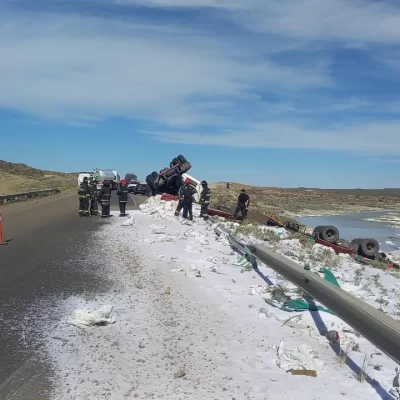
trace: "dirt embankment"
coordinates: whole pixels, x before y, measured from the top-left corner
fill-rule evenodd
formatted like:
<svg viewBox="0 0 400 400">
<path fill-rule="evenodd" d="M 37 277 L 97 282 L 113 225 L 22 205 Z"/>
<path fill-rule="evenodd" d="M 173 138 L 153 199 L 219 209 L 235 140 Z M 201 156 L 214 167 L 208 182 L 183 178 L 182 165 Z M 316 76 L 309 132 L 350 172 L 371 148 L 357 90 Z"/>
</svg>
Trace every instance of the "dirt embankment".
<svg viewBox="0 0 400 400">
<path fill-rule="evenodd" d="M 245 188 L 251 199 L 251 204 L 248 216 L 258 220 L 263 213 L 272 214 L 288 219 L 294 219 L 298 216 L 323 215 L 331 215 L 363 211 L 386 210 L 400 210 L 400 189 L 378 189 L 374 190 L 352 189 L 334 189 L 308 189 L 304 188 L 290 189 L 267 187 L 258 187 L 234 183 L 230 183 L 230 188 L 226 189 L 226 181 L 209 185 L 212 191 L 211 203 L 215 206 L 223 206 L 234 209 L 241 188 Z"/>
<path fill-rule="evenodd" d="M 44 189 L 51 188 L 56 188 L 63 190 L 76 187 L 78 174 L 76 173 L 63 173 L 52 171 L 48 171 L 37 169 L 21 163 L 12 163 L 0 160 L 0 194 L 7 194 Z"/>
</svg>

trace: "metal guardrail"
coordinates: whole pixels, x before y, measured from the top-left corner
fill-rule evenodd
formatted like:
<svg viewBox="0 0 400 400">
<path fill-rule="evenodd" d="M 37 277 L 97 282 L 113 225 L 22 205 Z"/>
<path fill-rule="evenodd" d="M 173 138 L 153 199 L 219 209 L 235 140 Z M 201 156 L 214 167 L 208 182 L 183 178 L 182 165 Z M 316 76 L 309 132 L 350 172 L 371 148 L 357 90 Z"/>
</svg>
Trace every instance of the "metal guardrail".
<svg viewBox="0 0 400 400">
<path fill-rule="evenodd" d="M 38 196 L 42 194 L 58 193 L 61 191 L 57 188 L 53 188 L 51 189 L 46 189 L 33 191 L 18 193 L 12 194 L 0 195 L 0 201 L 4 204 L 9 201 L 18 200 L 22 198 L 30 198 Z"/>
<path fill-rule="evenodd" d="M 255 268 L 257 259 L 302 289 L 311 296 L 330 309 L 340 318 L 381 350 L 399 365 L 400 363 L 400 323 L 371 306 L 353 296 L 344 290 L 326 281 L 313 272 L 305 270 L 301 266 L 263 246 L 255 245 L 245 245 L 228 230 L 219 225 L 214 229 L 217 235 L 225 234 L 231 246 L 241 251 Z"/>
</svg>

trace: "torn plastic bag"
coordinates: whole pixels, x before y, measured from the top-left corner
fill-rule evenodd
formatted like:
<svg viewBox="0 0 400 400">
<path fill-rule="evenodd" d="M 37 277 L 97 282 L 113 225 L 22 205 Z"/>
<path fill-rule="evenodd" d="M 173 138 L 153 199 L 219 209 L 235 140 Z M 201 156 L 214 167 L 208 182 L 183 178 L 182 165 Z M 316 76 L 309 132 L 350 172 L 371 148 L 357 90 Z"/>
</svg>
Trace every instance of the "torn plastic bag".
<svg viewBox="0 0 400 400">
<path fill-rule="evenodd" d="M 84 326 L 105 325 L 115 323 L 115 317 L 111 315 L 113 311 L 113 306 L 109 305 L 106 305 L 94 311 L 79 310 L 75 310 L 72 314 L 69 320 L 69 323 L 76 326 Z"/>
</svg>

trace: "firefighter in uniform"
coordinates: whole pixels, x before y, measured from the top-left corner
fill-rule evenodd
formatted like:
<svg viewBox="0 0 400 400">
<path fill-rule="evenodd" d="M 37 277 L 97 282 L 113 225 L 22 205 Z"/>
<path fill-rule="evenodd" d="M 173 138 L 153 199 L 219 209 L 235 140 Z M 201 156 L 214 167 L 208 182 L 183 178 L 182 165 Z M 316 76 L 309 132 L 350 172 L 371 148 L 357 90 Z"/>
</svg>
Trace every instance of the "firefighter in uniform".
<svg viewBox="0 0 400 400">
<path fill-rule="evenodd" d="M 182 198 L 183 200 L 182 191 L 184 189 L 184 185 L 183 183 L 179 189 L 178 194 L 179 198 L 178 203 L 176 209 L 174 213 L 175 216 L 179 216 L 180 213 L 183 207 L 183 203 Z"/>
<path fill-rule="evenodd" d="M 88 217 L 89 215 L 89 209 L 90 193 L 90 189 L 88 183 L 88 178 L 84 177 L 83 181 L 80 185 L 78 190 L 79 200 L 79 216 L 83 216 Z"/>
<path fill-rule="evenodd" d="M 200 217 L 203 217 L 204 219 L 208 219 L 208 209 L 210 202 L 211 191 L 208 187 L 208 183 L 207 182 L 203 180 L 201 183 L 203 189 L 201 193 L 200 199 L 201 209 L 200 213 Z"/>
<path fill-rule="evenodd" d="M 103 185 L 99 192 L 98 199 L 101 204 L 102 208 L 102 213 L 101 217 L 104 218 L 110 217 L 110 208 L 111 192 L 110 185 L 108 181 L 104 181 Z"/>
<path fill-rule="evenodd" d="M 120 217 L 126 216 L 126 206 L 128 199 L 128 195 L 129 193 L 128 188 L 126 184 L 126 180 L 122 179 L 120 182 L 120 185 L 118 190 L 117 193 L 119 199 Z"/>
<path fill-rule="evenodd" d="M 97 184 L 98 182 L 95 180 L 91 182 L 90 189 L 91 197 L 90 210 L 90 214 L 91 216 L 96 215 L 98 215 L 98 204 L 97 199 L 98 195 Z"/>
<path fill-rule="evenodd" d="M 179 216 L 181 209 L 182 211 L 183 206 L 182 199 L 181 201 L 182 195 L 182 191 L 184 187 L 184 185 L 182 185 L 179 190 L 178 193 L 179 198 L 177 207 L 174 213 L 175 216 Z"/>
<path fill-rule="evenodd" d="M 180 199 L 182 200 L 183 210 L 183 218 L 186 219 L 190 219 L 192 222 L 193 218 L 192 208 L 194 197 L 193 199 L 194 192 L 195 194 L 195 189 L 190 186 L 190 179 L 186 179 L 184 183 L 185 183 L 183 187 L 181 187 L 180 192 Z"/>
</svg>

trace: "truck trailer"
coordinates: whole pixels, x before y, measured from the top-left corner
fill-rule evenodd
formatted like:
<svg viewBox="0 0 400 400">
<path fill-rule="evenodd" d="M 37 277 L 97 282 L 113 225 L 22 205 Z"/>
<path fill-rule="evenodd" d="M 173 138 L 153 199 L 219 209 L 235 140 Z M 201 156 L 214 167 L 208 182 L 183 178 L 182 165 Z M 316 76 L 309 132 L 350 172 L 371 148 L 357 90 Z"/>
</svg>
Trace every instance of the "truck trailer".
<svg viewBox="0 0 400 400">
<path fill-rule="evenodd" d="M 117 177 L 115 173 L 117 171 L 113 171 L 110 169 L 95 169 L 93 172 L 93 180 L 97 181 L 97 188 L 100 189 L 105 181 L 109 181 L 111 190 L 115 190 L 117 185 L 116 180 L 117 182 Z"/>
</svg>

